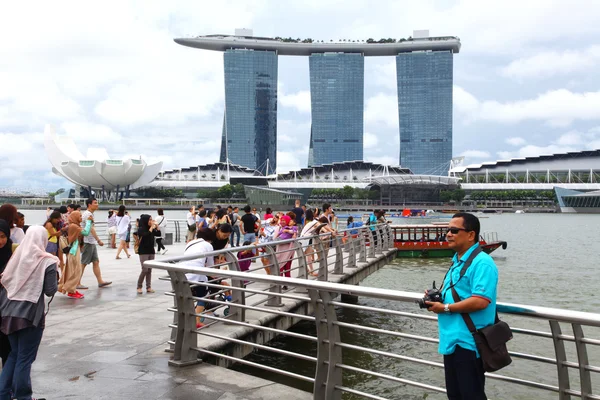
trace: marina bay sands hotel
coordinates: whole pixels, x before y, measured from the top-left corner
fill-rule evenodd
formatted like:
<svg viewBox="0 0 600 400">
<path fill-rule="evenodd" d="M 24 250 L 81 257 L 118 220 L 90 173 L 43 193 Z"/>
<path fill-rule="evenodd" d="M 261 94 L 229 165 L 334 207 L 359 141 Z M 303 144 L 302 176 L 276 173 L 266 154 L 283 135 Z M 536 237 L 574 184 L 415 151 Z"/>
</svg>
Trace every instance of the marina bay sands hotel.
<svg viewBox="0 0 600 400">
<path fill-rule="evenodd" d="M 225 102 L 221 152 L 221 160 L 258 170 L 267 175 L 275 171 L 277 159 L 277 98 L 278 56 L 309 56 L 311 107 L 311 126 L 308 167 L 338 162 L 363 160 L 364 60 L 364 56 L 396 56 L 400 147 L 399 164 L 417 174 L 429 174 L 437 166 L 450 161 L 452 157 L 452 108 L 453 54 L 460 51 L 460 40 L 455 37 L 429 37 L 428 31 L 414 31 L 414 37 L 408 39 L 359 42 L 325 43 L 320 41 L 254 37 L 251 30 L 240 29 L 233 35 L 211 35 L 175 40 L 178 44 L 196 48 L 224 52 Z"/>
</svg>

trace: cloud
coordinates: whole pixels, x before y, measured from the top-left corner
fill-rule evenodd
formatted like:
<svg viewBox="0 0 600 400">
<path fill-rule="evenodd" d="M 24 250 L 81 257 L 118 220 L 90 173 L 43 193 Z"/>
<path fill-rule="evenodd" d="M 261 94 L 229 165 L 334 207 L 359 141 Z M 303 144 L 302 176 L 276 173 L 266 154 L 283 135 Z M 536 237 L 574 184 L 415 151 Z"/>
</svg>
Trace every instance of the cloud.
<svg viewBox="0 0 600 400">
<path fill-rule="evenodd" d="M 363 141 L 363 145 L 364 149 L 373 149 L 378 147 L 378 141 L 379 143 L 377 136 L 368 132 L 364 133 Z"/>
<path fill-rule="evenodd" d="M 514 146 L 521 146 L 525 144 L 526 143 L 525 139 L 524 139 L 520 137 L 510 137 L 505 140 L 506 143 L 511 145 Z"/>
<path fill-rule="evenodd" d="M 282 106 L 296 109 L 300 113 L 311 114 L 311 98 L 309 90 L 303 90 L 296 93 L 288 95 L 281 90 L 278 95 L 278 99 Z"/>
<path fill-rule="evenodd" d="M 490 153 L 486 151 L 476 150 L 468 150 L 463 152 L 459 155 L 466 157 L 467 158 L 489 158 L 491 157 Z"/>
<path fill-rule="evenodd" d="M 367 99 L 364 114 L 365 125 L 370 124 L 382 124 L 390 128 L 399 129 L 398 103 L 397 96 L 383 93 L 379 93 L 374 96 Z"/>
<path fill-rule="evenodd" d="M 481 102 L 467 92 L 461 89 L 458 96 L 460 100 L 456 107 L 457 114 L 469 121 L 479 120 L 496 122 L 506 124 L 514 124 L 530 120 L 545 122 L 548 126 L 559 127 L 569 126 L 575 120 L 587 121 L 594 120 L 600 120 L 600 91 L 592 92 L 575 93 L 565 89 L 551 90 L 539 95 L 533 99 L 502 102 L 491 100 Z"/>
<path fill-rule="evenodd" d="M 526 79 L 542 79 L 552 77 L 558 75 L 566 75 L 579 72 L 586 72 L 596 67 L 600 62 L 600 46 L 595 45 L 582 50 L 566 50 L 562 52 L 554 51 L 547 51 L 532 55 L 533 56 L 518 59 L 512 62 L 500 70 L 501 75 L 519 80 Z"/>
</svg>

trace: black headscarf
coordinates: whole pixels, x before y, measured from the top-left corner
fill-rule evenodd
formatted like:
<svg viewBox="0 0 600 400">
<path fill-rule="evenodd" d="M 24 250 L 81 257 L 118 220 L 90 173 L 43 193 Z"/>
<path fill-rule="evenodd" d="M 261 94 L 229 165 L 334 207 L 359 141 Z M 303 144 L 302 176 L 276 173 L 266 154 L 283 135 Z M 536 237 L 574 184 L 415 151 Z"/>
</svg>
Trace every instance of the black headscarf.
<svg viewBox="0 0 600 400">
<path fill-rule="evenodd" d="M 146 214 L 142 214 L 139 219 L 139 224 L 138 231 L 141 232 L 149 231 L 150 226 L 149 228 L 148 224 L 151 217 L 150 215 Z"/>
<path fill-rule="evenodd" d="M 6 235 L 7 239 L 6 245 L 0 249 L 0 274 L 3 272 L 9 260 L 12 255 L 12 242 L 10 238 L 10 227 L 8 223 L 4 220 L 0 219 L 0 232 L 2 232 Z"/>
</svg>

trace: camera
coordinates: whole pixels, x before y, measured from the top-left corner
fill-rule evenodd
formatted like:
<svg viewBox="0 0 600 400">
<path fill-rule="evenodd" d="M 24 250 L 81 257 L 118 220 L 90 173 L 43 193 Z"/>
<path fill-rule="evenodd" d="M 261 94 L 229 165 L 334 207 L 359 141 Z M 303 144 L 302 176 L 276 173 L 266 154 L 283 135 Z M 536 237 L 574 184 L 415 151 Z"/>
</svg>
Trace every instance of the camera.
<svg viewBox="0 0 600 400">
<path fill-rule="evenodd" d="M 421 299 L 417 300 L 417 302 L 420 308 L 426 308 L 430 307 L 429 305 L 425 304 L 426 301 L 433 302 L 438 302 L 442 303 L 443 301 L 441 292 L 437 289 L 435 285 L 435 281 L 433 281 L 432 288 L 427 290 L 425 296 Z"/>
</svg>

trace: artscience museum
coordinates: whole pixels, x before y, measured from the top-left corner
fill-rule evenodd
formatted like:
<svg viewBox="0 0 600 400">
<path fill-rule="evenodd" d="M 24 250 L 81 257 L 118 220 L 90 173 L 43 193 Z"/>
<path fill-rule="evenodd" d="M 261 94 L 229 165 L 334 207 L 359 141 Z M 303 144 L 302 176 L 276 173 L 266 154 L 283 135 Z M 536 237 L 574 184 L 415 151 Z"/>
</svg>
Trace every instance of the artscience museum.
<svg viewBox="0 0 600 400">
<path fill-rule="evenodd" d="M 44 136 L 44 144 L 47 155 L 52 165 L 52 171 L 57 175 L 63 177 L 76 185 L 80 185 L 91 193 L 95 191 L 100 198 L 109 198 L 121 192 L 128 192 L 133 189 L 139 188 L 148 184 L 157 176 L 162 167 L 162 161 L 149 165 L 142 159 L 116 159 L 110 158 L 105 148 L 89 148 L 85 156 L 79 151 L 71 137 L 57 135 L 51 126 L 46 126 Z"/>
</svg>

